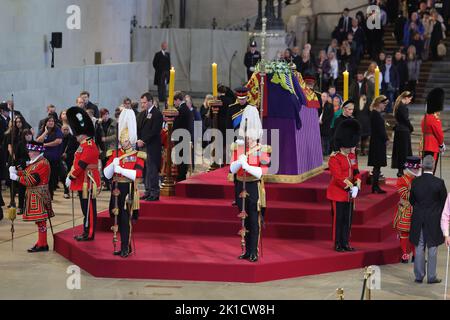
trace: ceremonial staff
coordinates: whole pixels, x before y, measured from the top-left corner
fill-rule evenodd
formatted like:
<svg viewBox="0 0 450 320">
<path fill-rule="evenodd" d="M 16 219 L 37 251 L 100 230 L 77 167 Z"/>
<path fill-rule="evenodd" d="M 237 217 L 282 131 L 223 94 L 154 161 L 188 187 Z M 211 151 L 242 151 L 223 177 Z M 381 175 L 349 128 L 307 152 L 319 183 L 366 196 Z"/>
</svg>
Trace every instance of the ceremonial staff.
<svg viewBox="0 0 450 320">
<path fill-rule="evenodd" d="M 245 170 L 243 170 L 242 192 L 241 192 L 239 196 L 242 200 L 242 209 L 239 215 L 238 216 L 241 220 L 241 228 L 238 234 L 239 235 L 241 236 L 241 243 L 242 253 L 245 254 L 246 250 L 246 242 L 245 237 L 247 232 L 245 225 L 245 220 L 248 216 L 247 212 L 246 211 L 246 197 L 249 195 L 246 190 L 246 182 L 247 174 Z M 246 117 L 245 121 L 244 134 L 244 155 L 247 156 L 248 141 L 247 132 L 248 119 Z"/>
<path fill-rule="evenodd" d="M 14 186 L 15 182 L 11 180 L 10 197 L 10 203 L 9 207 L 7 211 L 7 217 L 11 222 L 11 249 L 14 250 L 14 234 L 15 230 L 14 225 L 14 221 L 16 218 L 16 206 L 15 201 Z M 14 96 L 12 93 L 12 99 L 11 108 L 12 114 L 11 125 L 12 123 L 11 130 L 11 163 L 10 165 L 15 167 L 15 157 L 14 146 L 15 132 L 14 109 Z"/>
<path fill-rule="evenodd" d="M 134 234 L 132 230 L 132 218 L 133 212 L 134 196 L 135 186 L 135 182 L 131 182 L 130 185 L 130 189 L 127 197 L 126 204 L 129 216 L 129 224 L 130 228 L 129 243 L 133 242 L 132 243 L 133 248 L 133 252 L 136 256 L 136 251 Z"/>
<path fill-rule="evenodd" d="M 119 207 L 118 202 L 120 194 L 120 191 L 118 185 L 118 180 L 116 174 L 114 174 L 113 183 L 114 181 L 114 188 L 112 193 L 114 197 L 114 207 L 112 211 L 112 212 L 114 216 L 114 225 L 110 228 L 113 232 L 113 242 L 114 252 L 116 252 L 117 245 L 118 239 L 117 240 L 118 225 L 118 221 Z M 118 159 L 119 153 L 119 123 L 117 120 L 116 129 L 116 142 L 115 149 L 116 153 L 115 155 Z"/>
</svg>

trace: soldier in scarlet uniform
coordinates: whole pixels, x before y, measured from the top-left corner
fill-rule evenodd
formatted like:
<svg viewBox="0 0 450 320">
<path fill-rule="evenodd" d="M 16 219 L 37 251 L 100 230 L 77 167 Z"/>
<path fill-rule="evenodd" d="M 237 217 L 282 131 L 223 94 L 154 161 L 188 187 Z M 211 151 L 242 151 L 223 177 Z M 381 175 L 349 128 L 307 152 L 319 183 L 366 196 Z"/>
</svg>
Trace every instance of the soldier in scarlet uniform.
<svg viewBox="0 0 450 320">
<path fill-rule="evenodd" d="M 136 151 L 135 146 L 137 139 L 137 134 L 135 113 L 131 110 L 125 108 L 121 113 L 119 119 L 119 137 L 120 147 L 118 151 L 110 149 L 107 153 L 108 159 L 107 164 L 104 170 L 104 174 L 107 179 L 113 178 L 114 186 L 111 195 L 109 210 L 113 217 L 117 212 L 118 229 L 120 233 L 121 243 L 121 249 L 114 252 L 114 255 L 119 255 L 124 258 L 128 256 L 132 251 L 130 239 L 132 230 L 131 219 L 138 219 L 139 201 L 138 184 L 141 180 L 146 158 L 146 153 Z"/>
<path fill-rule="evenodd" d="M 331 155 L 328 163 L 330 172 L 332 177 L 327 192 L 327 197 L 332 203 L 333 224 L 332 229 L 332 235 L 335 250 L 339 252 L 355 251 L 349 244 L 349 240 L 353 211 L 353 203 L 361 187 L 361 181 L 355 149 L 360 137 L 360 127 L 358 122 L 353 119 L 348 119 L 343 121 L 337 129 L 335 135 L 335 140 L 336 146 L 340 151 L 336 152 Z"/>
<path fill-rule="evenodd" d="M 444 90 L 440 88 L 435 88 L 428 94 L 427 101 L 427 113 L 422 120 L 421 126 L 423 135 L 422 148 L 423 152 L 422 156 L 431 155 L 435 158 L 435 166 L 434 173 L 435 173 L 439 159 L 439 154 L 442 154 L 447 150 L 444 141 L 444 135 L 441 121 L 439 117 L 444 105 L 445 95 Z"/>
<path fill-rule="evenodd" d="M 95 132 L 93 122 L 85 111 L 78 107 L 71 107 L 66 113 L 68 121 L 72 131 L 80 145 L 75 153 L 73 164 L 71 169 L 66 179 L 66 185 L 70 190 L 78 192 L 81 208 L 84 216 L 83 227 L 83 233 L 74 237 L 78 241 L 90 241 L 94 240 L 97 214 L 96 200 L 96 196 L 101 185 L 100 175 L 98 169 L 99 151 L 94 141 Z"/>
<path fill-rule="evenodd" d="M 35 222 L 38 228 L 38 241 L 32 248 L 28 249 L 29 253 L 48 251 L 49 249 L 47 242 L 47 228 L 46 221 L 54 216 L 51 203 L 51 199 L 48 185 L 51 170 L 49 163 L 43 156 L 44 148 L 42 143 L 31 141 L 26 146 L 30 159 L 25 169 L 19 171 L 13 166 L 9 167 L 10 179 L 13 181 L 17 181 L 26 187 L 25 202 L 23 213 L 23 220 L 28 221 Z"/>
<path fill-rule="evenodd" d="M 400 245 L 402 252 L 401 263 L 409 263 L 409 261 L 411 251 L 413 255 L 412 259 L 414 262 L 415 249 L 409 240 L 409 236 L 411 223 L 412 207 L 409 201 L 411 186 L 411 184 L 414 178 L 420 175 L 420 168 L 421 160 L 419 157 L 412 156 L 408 157 L 405 166 L 405 173 L 402 177 L 398 177 L 396 186 L 400 199 L 393 223 L 393 227 L 398 233 L 400 241 Z"/>
<path fill-rule="evenodd" d="M 238 258 L 248 260 L 255 263 L 258 259 L 258 246 L 260 238 L 260 231 L 262 220 L 262 212 L 266 206 L 265 194 L 262 176 L 268 169 L 270 162 L 270 147 L 257 143 L 261 139 L 263 133 L 258 111 L 256 107 L 250 105 L 245 108 L 242 119 L 239 131 L 239 135 L 246 138 L 233 143 L 231 147 L 232 153 L 232 162 L 230 166 L 230 170 L 232 174 L 236 174 L 236 182 L 235 186 L 237 195 L 236 202 L 241 213 L 245 211 L 247 215 L 245 219 L 245 252 Z M 245 206 L 243 197 L 246 193 Z M 247 130 L 244 129 L 247 122 Z M 244 180 L 245 182 L 245 193 L 244 190 Z"/>
</svg>

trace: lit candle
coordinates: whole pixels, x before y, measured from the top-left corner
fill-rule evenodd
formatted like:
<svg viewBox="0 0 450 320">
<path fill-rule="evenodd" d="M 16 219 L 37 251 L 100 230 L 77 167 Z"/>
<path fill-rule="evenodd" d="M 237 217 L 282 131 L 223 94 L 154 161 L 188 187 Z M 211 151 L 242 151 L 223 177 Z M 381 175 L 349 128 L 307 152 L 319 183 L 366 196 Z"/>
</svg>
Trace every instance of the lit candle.
<svg viewBox="0 0 450 320">
<path fill-rule="evenodd" d="M 174 99 L 175 81 L 175 70 L 173 66 L 170 71 L 169 90 L 168 106 L 171 107 L 175 106 L 174 105 Z"/>
<path fill-rule="evenodd" d="M 343 84 L 343 93 L 344 101 L 347 101 L 349 98 L 349 73 L 347 70 L 343 72 L 344 81 Z"/>
<path fill-rule="evenodd" d="M 218 91 L 217 74 L 217 65 L 216 63 L 212 63 L 212 88 L 213 96 L 216 97 L 218 96 Z"/>
<path fill-rule="evenodd" d="M 380 95 L 380 71 L 378 65 L 375 70 L 375 80 L 374 78 L 375 84 L 375 98 L 379 97 Z"/>
</svg>

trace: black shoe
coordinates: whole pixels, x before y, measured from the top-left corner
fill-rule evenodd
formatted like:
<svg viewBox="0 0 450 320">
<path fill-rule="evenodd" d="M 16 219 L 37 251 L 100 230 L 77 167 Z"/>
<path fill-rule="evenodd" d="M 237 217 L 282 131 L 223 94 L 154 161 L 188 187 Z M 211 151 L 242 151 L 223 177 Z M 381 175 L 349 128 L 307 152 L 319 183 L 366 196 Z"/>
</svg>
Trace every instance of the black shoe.
<svg viewBox="0 0 450 320">
<path fill-rule="evenodd" d="M 404 175 L 403 172 L 398 172 L 397 175 L 397 177 L 402 177 Z"/>
<path fill-rule="evenodd" d="M 256 254 L 252 254 L 250 255 L 248 260 L 251 262 L 257 262 L 258 260 L 258 256 Z"/>
<path fill-rule="evenodd" d="M 413 256 L 411 260 L 411 263 L 414 263 L 415 261 L 415 256 Z"/>
<path fill-rule="evenodd" d="M 76 236 L 75 239 L 76 240 L 80 242 L 93 241 L 94 239 L 94 237 L 91 237 L 91 238 L 86 235 L 79 235 L 81 236 Z"/>
<path fill-rule="evenodd" d="M 409 263 L 409 260 L 405 259 L 402 258 L 401 261 L 402 264 L 406 264 Z"/>
<path fill-rule="evenodd" d="M 377 188 L 372 188 L 372 193 L 381 194 L 386 194 L 387 192 L 379 187 L 375 187 Z"/>
<path fill-rule="evenodd" d="M 84 234 L 74 236 L 74 239 L 78 241 L 81 241 L 79 239 L 86 237 L 88 237 L 88 235 L 83 233 Z"/>
<path fill-rule="evenodd" d="M 343 246 L 343 250 L 348 252 L 352 252 L 356 250 L 352 247 L 348 245 L 344 247 Z"/>
<path fill-rule="evenodd" d="M 233 201 L 232 204 L 232 206 L 237 206 L 237 205 L 236 201 Z"/>
<path fill-rule="evenodd" d="M 122 250 L 120 255 L 123 259 L 124 258 L 128 257 L 130 253 L 128 249 L 123 249 L 125 250 Z"/>
<path fill-rule="evenodd" d="M 3 212 L 3 211 L 0 207 L 0 221 L 3 220 L 4 217 Z"/>
<path fill-rule="evenodd" d="M 423 283 L 423 280 L 415 279 L 414 282 L 417 283 L 421 283 L 419 284 Z"/>
<path fill-rule="evenodd" d="M 336 245 L 335 247 L 335 251 L 340 252 L 345 252 L 345 251 L 340 245 Z"/>
<path fill-rule="evenodd" d="M 113 254 L 114 256 L 118 256 L 121 255 L 121 251 L 114 251 Z"/>
<path fill-rule="evenodd" d="M 251 256 L 250 255 L 249 253 L 245 253 L 241 255 L 237 258 L 240 259 L 247 259 Z"/>
<path fill-rule="evenodd" d="M 147 201 L 159 201 L 159 196 L 151 196 L 149 197 L 148 197 L 144 200 Z"/>
<path fill-rule="evenodd" d="M 144 195 L 140 197 L 140 200 L 146 200 L 149 196 L 150 198 L 150 194 L 146 193 Z"/>
<path fill-rule="evenodd" d="M 434 279 L 426 282 L 429 284 L 437 284 L 442 282 L 442 280 L 437 278 Z"/>
<path fill-rule="evenodd" d="M 27 250 L 30 253 L 41 252 L 45 252 L 49 251 L 49 248 L 47 244 L 47 246 L 39 247 L 36 245 L 35 246 Z"/>
</svg>

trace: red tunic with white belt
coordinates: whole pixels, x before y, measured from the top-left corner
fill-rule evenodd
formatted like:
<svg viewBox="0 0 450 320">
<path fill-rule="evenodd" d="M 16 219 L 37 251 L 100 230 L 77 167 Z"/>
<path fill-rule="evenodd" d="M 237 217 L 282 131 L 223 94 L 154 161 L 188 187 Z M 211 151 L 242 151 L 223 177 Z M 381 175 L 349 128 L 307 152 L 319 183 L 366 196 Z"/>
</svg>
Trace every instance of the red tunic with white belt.
<svg viewBox="0 0 450 320">
<path fill-rule="evenodd" d="M 50 195 L 48 186 L 51 169 L 48 160 L 41 156 L 40 158 L 27 166 L 24 170 L 20 170 L 17 174 L 19 178 L 18 182 L 26 187 L 25 204 L 23 215 L 23 220 L 37 222 L 47 220 L 48 216 L 53 217 L 54 215 L 52 208 Z"/>
<path fill-rule="evenodd" d="M 424 143 L 423 150 L 426 152 L 440 153 L 440 148 L 444 143 L 444 135 L 442 127 L 442 123 L 437 114 L 426 114 L 422 120 L 421 126 L 424 137 Z"/>
<path fill-rule="evenodd" d="M 358 186 L 360 189 L 361 179 L 356 156 L 353 152 L 347 155 L 340 152 L 336 152 L 331 155 L 328 164 L 332 178 L 327 190 L 327 198 L 332 201 L 341 202 L 349 202 L 349 190 L 354 186 Z"/>
<path fill-rule="evenodd" d="M 72 181 L 70 186 L 70 190 L 75 191 L 82 191 L 85 183 L 89 186 L 93 187 L 95 182 L 96 189 L 100 187 L 100 174 L 98 169 L 99 151 L 93 139 L 89 137 L 80 143 L 79 147 L 75 153 L 74 158 L 73 165 L 69 173 L 69 177 Z M 92 177 L 94 181 L 89 181 L 88 173 Z"/>
</svg>

